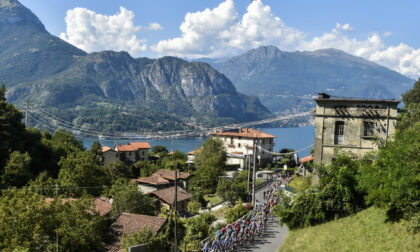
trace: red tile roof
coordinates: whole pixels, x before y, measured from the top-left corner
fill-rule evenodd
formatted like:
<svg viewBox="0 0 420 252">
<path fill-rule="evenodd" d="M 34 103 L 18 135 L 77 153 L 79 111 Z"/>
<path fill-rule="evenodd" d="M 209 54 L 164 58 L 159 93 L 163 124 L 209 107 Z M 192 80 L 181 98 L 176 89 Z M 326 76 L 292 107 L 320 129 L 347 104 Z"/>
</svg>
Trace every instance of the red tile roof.
<svg viewBox="0 0 420 252">
<path fill-rule="evenodd" d="M 148 195 L 154 195 L 168 204 L 173 204 L 174 200 L 175 189 L 175 185 L 171 187 L 155 191 L 148 193 Z M 177 189 L 177 202 L 181 202 L 182 201 L 187 200 L 193 197 L 193 195 L 187 192 L 183 189 L 178 186 Z"/>
<path fill-rule="evenodd" d="M 108 198 L 102 197 L 98 197 L 100 198 L 95 198 L 94 203 L 95 207 L 95 211 L 99 213 L 101 217 L 109 213 L 112 209 L 112 204 L 110 203 L 110 199 Z"/>
<path fill-rule="evenodd" d="M 188 152 L 188 155 L 194 155 L 202 150 L 199 148 L 198 149 Z"/>
<path fill-rule="evenodd" d="M 126 213 L 122 213 L 116 221 L 111 225 L 110 230 L 115 239 L 113 243 L 105 247 L 105 251 L 122 251 L 120 247 L 121 238 L 124 233 L 129 234 L 137 232 L 146 227 L 149 227 L 154 234 L 158 233 L 166 223 L 167 219 L 162 217 L 151 216 L 134 214 Z"/>
<path fill-rule="evenodd" d="M 301 163 L 303 163 L 308 162 L 314 160 L 314 157 L 312 155 L 308 155 L 310 156 L 307 156 L 303 158 L 301 158 L 301 161 L 300 159 Z"/>
<path fill-rule="evenodd" d="M 164 170 L 162 169 L 157 171 L 152 175 L 157 175 L 163 177 L 164 179 L 171 180 L 175 180 L 175 171 L 168 170 Z M 189 173 L 183 172 L 179 172 L 179 170 L 177 176 L 180 179 L 186 179 L 190 177 L 192 175 Z"/>
<path fill-rule="evenodd" d="M 101 149 L 102 152 L 104 152 L 111 151 L 109 150 L 116 151 L 107 146 L 103 146 Z"/>
<path fill-rule="evenodd" d="M 130 142 L 129 145 L 131 145 L 138 149 L 148 149 L 152 148 L 151 145 L 147 142 Z"/>
<path fill-rule="evenodd" d="M 125 145 L 121 145 L 117 144 L 116 146 L 119 152 L 120 151 L 136 151 L 140 149 L 150 149 L 151 147 L 151 145 L 147 142 L 130 142 L 129 144 Z"/>
<path fill-rule="evenodd" d="M 246 129 L 240 129 L 233 131 L 219 131 L 212 134 L 212 135 L 219 136 L 229 136 L 236 137 L 255 138 L 275 138 L 275 136 L 259 131 L 261 130 L 250 129 L 244 128 Z"/>
<path fill-rule="evenodd" d="M 135 180 L 135 181 L 143 183 L 155 185 L 167 184 L 171 183 L 168 180 L 158 175 L 153 174 L 152 176 L 139 178 Z"/>
<path fill-rule="evenodd" d="M 95 211 L 99 213 L 101 217 L 102 216 L 107 214 L 111 211 L 112 207 L 112 204 L 108 201 L 110 201 L 110 199 L 105 197 L 97 197 L 99 198 L 95 198 L 94 203 L 95 207 Z M 64 204 L 68 202 L 70 203 L 78 199 L 76 198 L 61 198 L 62 204 Z M 46 198 L 43 200 L 47 203 L 49 203 L 55 200 L 54 198 Z M 94 213 L 90 211 L 88 211 L 91 213 Z"/>
<path fill-rule="evenodd" d="M 235 152 L 230 153 L 233 154 L 238 154 L 242 155 L 243 153 L 244 152 L 237 151 Z"/>
</svg>

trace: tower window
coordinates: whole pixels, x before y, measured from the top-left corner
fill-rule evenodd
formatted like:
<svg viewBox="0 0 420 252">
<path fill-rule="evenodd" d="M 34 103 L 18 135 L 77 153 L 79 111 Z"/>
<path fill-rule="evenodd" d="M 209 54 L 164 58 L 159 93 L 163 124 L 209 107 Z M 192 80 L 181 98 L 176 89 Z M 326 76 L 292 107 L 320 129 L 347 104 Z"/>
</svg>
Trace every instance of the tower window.
<svg viewBox="0 0 420 252">
<path fill-rule="evenodd" d="M 363 136 L 369 137 L 374 135 L 374 123 L 372 122 L 365 121 L 364 124 L 364 132 Z"/>
<path fill-rule="evenodd" d="M 334 144 L 339 145 L 345 144 L 344 143 L 344 122 L 342 121 L 336 121 L 335 124 L 334 140 Z"/>
</svg>

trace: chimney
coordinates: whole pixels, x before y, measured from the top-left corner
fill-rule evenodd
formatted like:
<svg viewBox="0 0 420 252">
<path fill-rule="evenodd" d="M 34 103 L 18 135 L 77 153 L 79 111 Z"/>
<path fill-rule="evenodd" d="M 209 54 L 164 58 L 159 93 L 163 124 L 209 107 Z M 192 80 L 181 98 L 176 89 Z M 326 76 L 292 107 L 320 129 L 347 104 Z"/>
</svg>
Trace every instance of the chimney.
<svg viewBox="0 0 420 252">
<path fill-rule="evenodd" d="M 329 99 L 330 97 L 331 96 L 325 93 L 321 93 L 323 92 L 319 93 L 318 94 L 318 99 Z"/>
</svg>

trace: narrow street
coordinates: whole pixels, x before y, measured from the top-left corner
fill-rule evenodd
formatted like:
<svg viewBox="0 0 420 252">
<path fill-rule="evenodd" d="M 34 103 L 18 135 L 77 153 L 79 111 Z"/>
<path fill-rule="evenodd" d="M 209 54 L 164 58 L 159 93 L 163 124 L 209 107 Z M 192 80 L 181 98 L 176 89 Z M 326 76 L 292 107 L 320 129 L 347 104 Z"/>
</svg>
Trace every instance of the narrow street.
<svg viewBox="0 0 420 252">
<path fill-rule="evenodd" d="M 257 251 L 272 252 L 277 250 L 285 239 L 288 233 L 288 229 L 286 225 L 280 226 L 277 217 L 272 220 L 268 220 L 268 227 L 266 232 L 260 237 L 256 237 L 255 241 L 247 244 L 247 246 L 240 247 L 237 251 Z M 256 192 L 256 198 L 258 202 L 263 202 L 263 193 L 265 189 L 266 191 L 271 184 L 272 183 L 268 184 L 268 185 Z"/>
</svg>

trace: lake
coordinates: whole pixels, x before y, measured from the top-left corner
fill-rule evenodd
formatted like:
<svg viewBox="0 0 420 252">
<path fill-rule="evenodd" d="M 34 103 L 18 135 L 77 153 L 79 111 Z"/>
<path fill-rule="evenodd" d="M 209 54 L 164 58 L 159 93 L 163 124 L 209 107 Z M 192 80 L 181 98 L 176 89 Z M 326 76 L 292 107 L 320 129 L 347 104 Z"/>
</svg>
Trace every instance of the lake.
<svg viewBox="0 0 420 252">
<path fill-rule="evenodd" d="M 295 150 L 299 150 L 314 143 L 315 131 L 313 125 L 308 127 L 284 128 L 262 128 L 261 131 L 276 136 L 274 140 L 275 145 L 274 150 L 276 152 L 284 148 L 292 148 Z M 148 141 L 152 146 L 161 145 L 166 146 L 170 152 L 172 149 L 172 142 L 175 149 L 186 153 L 200 147 L 206 139 L 205 137 L 198 137 L 196 138 L 161 139 L 149 140 Z M 112 148 L 114 147 L 116 143 L 121 144 L 126 144 L 132 141 L 140 141 L 138 140 L 122 140 L 100 139 L 99 141 L 102 146 L 108 146 Z M 94 140 L 81 138 L 85 147 L 89 149 Z M 309 155 L 311 147 L 298 154 L 302 157 Z"/>
</svg>

